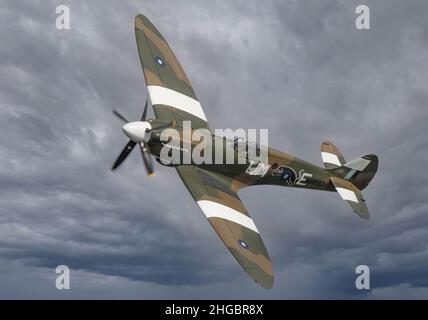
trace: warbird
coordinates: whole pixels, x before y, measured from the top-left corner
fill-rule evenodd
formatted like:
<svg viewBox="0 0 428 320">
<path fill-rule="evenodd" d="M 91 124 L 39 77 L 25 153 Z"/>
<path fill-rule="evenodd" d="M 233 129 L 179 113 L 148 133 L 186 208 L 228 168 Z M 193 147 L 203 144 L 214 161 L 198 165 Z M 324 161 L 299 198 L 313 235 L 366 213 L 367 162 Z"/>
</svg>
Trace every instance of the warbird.
<svg viewBox="0 0 428 320">
<path fill-rule="evenodd" d="M 378 168 L 378 158 L 374 155 L 367 155 L 348 162 L 331 142 L 326 141 L 321 144 L 321 152 L 324 168 L 315 165 L 283 152 L 268 147 L 267 163 L 255 163 L 247 159 L 241 164 L 172 164 L 190 193 L 218 235 L 244 270 L 253 279 L 265 288 L 272 288 L 274 277 L 271 260 L 256 226 L 239 197 L 238 192 L 243 188 L 256 185 L 274 185 L 326 191 L 336 191 L 352 210 L 365 220 L 369 218 L 368 210 L 361 192 L 373 178 Z M 147 100 L 140 121 L 130 122 L 117 111 L 112 112 L 125 123 L 122 128 L 129 141 L 113 165 L 112 170 L 117 169 L 137 144 L 139 145 L 146 170 L 151 175 L 154 171 L 152 156 L 162 165 L 161 150 L 165 145 L 160 138 L 161 131 L 170 128 L 183 132 L 183 122 L 190 121 L 192 130 L 203 129 L 210 130 L 206 117 L 199 101 L 187 77 L 175 55 L 162 35 L 144 15 L 137 15 L 135 19 L 135 29 L 136 41 L 149 96 L 156 118 L 147 120 L 148 101 Z M 232 152 L 237 152 L 235 142 L 220 144 L 224 149 L 233 148 Z M 226 139 L 211 134 L 213 141 Z M 184 144 L 184 135 L 180 135 L 180 143 Z M 184 148 L 179 147 L 179 152 L 187 152 Z"/>
</svg>

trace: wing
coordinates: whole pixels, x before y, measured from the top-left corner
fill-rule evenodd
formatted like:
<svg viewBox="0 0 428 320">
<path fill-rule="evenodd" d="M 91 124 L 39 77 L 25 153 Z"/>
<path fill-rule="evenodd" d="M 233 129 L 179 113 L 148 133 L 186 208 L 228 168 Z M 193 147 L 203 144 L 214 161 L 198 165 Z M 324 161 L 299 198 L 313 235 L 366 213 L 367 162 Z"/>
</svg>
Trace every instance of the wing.
<svg viewBox="0 0 428 320">
<path fill-rule="evenodd" d="M 266 288 L 272 288 L 274 276 L 272 269 L 272 263 L 258 230 L 243 204 L 234 190 L 234 182 L 232 178 L 225 177 L 202 169 L 196 166 L 190 165 L 182 165 L 176 167 L 179 175 L 197 203 L 208 219 L 208 220 L 223 242 L 247 274 L 262 286 Z"/>
<path fill-rule="evenodd" d="M 136 41 L 146 83 L 156 118 L 170 122 L 175 121 L 179 123 L 183 121 L 191 121 L 192 128 L 209 128 L 204 112 L 192 87 L 190 82 L 176 57 L 166 41 L 152 23 L 144 16 L 140 14 L 135 17 L 135 29 Z"/>
</svg>

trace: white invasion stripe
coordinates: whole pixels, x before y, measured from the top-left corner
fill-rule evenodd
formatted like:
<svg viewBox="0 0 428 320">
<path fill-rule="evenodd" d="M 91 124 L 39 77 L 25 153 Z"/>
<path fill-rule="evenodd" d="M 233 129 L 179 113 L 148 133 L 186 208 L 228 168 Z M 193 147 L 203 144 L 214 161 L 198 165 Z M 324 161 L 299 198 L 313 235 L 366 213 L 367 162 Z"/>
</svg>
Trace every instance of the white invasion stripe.
<svg viewBox="0 0 428 320">
<path fill-rule="evenodd" d="M 188 96 L 173 90 L 164 87 L 152 85 L 147 87 L 152 105 L 156 105 L 158 104 L 170 106 L 181 110 L 189 113 L 205 121 L 207 121 L 206 117 L 203 111 L 201 104 L 196 100 Z"/>
<path fill-rule="evenodd" d="M 204 213 L 207 218 L 215 217 L 225 219 L 233 222 L 243 226 L 256 232 L 260 233 L 255 225 L 253 220 L 244 214 L 231 208 L 216 202 L 207 200 L 201 200 L 196 202 L 200 207 Z"/>
<path fill-rule="evenodd" d="M 358 200 L 354 192 L 350 190 L 344 188 L 338 187 L 337 186 L 336 190 L 342 198 L 342 199 L 346 201 L 350 201 L 358 203 Z"/>
<path fill-rule="evenodd" d="M 342 166 L 342 165 L 338 157 L 334 154 L 326 152 L 321 152 L 322 159 L 324 163 L 328 163 L 333 164 L 338 166 Z"/>
<path fill-rule="evenodd" d="M 362 171 L 370 164 L 370 160 L 369 160 L 362 158 L 357 158 L 345 164 L 346 167 L 360 171 Z"/>
</svg>

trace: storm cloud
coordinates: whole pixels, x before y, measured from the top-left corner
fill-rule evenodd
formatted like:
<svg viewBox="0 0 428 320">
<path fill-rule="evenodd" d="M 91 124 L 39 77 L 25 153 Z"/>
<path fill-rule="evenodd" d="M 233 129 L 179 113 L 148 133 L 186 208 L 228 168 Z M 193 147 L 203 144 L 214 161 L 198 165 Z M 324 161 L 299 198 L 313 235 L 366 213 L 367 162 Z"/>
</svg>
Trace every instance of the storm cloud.
<svg viewBox="0 0 428 320">
<path fill-rule="evenodd" d="M 371 11 L 371 29 L 363 32 L 355 28 L 355 8 L 361 1 L 58 1 L 5 1 L 0 3 L 0 158 L 0 298 L 364 298 L 426 298 L 428 293 L 428 169 L 427 108 L 428 4 L 424 1 L 365 1 Z M 139 13 L 146 15 L 165 36 L 190 78 L 212 128 L 268 128 L 270 146 L 321 165 L 319 149 L 323 139 L 331 139 L 349 160 L 368 153 L 378 154 L 380 161 L 379 172 L 364 193 L 371 216 L 369 221 L 362 220 L 350 211 L 337 194 L 275 187 L 254 187 L 242 190 L 240 196 L 257 224 L 274 264 L 275 284 L 272 290 L 264 290 L 248 278 L 218 238 L 173 169 L 156 165 L 156 178 L 147 178 L 138 153 L 134 152 L 117 173 L 108 169 L 126 142 L 118 121 L 110 115 L 112 107 L 120 110 L 130 119 L 139 119 L 147 94 L 135 43 L 133 17 Z M 66 264 L 72 269 L 71 291 L 55 290 L 55 266 Z M 361 292 L 355 288 L 355 266 L 367 264 L 371 271 L 371 290 Z M 69 5 L 71 12 L 71 30 L 57 30 L 55 8 L 61 4 Z"/>
</svg>

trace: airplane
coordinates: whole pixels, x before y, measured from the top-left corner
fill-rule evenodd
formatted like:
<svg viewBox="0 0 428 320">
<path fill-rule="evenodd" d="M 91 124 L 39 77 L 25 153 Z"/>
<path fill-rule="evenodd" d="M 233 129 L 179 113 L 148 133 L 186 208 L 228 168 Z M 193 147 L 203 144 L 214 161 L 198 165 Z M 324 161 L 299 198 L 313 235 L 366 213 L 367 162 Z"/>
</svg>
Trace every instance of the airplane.
<svg viewBox="0 0 428 320">
<path fill-rule="evenodd" d="M 112 166 L 111 171 L 116 170 L 128 156 L 135 146 L 139 145 L 145 168 L 149 176 L 154 173 L 153 157 L 161 164 L 174 167 L 186 187 L 218 235 L 245 272 L 265 289 L 273 287 L 274 277 L 271 260 L 258 230 L 256 226 L 239 197 L 238 192 L 245 187 L 259 185 L 273 185 L 325 191 L 335 191 L 356 214 L 365 219 L 369 219 L 369 213 L 361 191 L 366 188 L 378 169 L 378 157 L 372 154 L 363 156 L 347 162 L 337 147 L 329 141 L 324 141 L 321 145 L 321 154 L 324 168 L 317 166 L 286 153 L 268 147 L 267 163 L 254 163 L 247 159 L 241 164 L 165 164 L 161 157 L 162 144 L 160 137 L 162 130 L 173 128 L 181 132 L 184 121 L 190 121 L 192 129 L 204 129 L 211 131 L 205 114 L 188 78 L 172 50 L 162 35 L 144 15 L 138 14 L 135 18 L 135 34 L 138 51 L 148 92 L 148 97 L 140 120 L 130 122 L 116 110 L 112 111 L 124 124 L 122 128 L 129 141 Z M 148 100 L 150 100 L 156 118 L 147 120 Z M 222 144 L 222 148 L 233 148 L 236 153 L 236 142 Z M 225 138 L 212 135 L 213 140 Z"/>
</svg>

